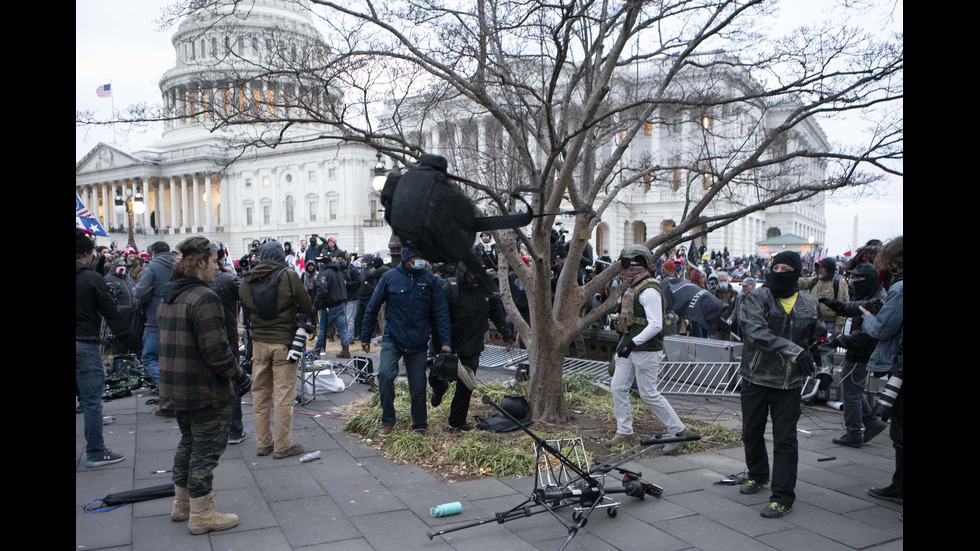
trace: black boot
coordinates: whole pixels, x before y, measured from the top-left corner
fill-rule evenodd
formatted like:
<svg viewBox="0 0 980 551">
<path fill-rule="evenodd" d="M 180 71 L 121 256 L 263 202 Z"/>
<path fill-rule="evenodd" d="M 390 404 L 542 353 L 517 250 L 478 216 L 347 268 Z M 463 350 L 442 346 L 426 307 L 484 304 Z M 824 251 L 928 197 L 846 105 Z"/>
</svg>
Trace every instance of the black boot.
<svg viewBox="0 0 980 551">
<path fill-rule="evenodd" d="M 857 448 L 863 447 L 864 439 L 863 435 L 859 433 L 852 433 L 848 432 L 838 438 L 835 438 L 831 441 L 835 444 Z"/>
</svg>

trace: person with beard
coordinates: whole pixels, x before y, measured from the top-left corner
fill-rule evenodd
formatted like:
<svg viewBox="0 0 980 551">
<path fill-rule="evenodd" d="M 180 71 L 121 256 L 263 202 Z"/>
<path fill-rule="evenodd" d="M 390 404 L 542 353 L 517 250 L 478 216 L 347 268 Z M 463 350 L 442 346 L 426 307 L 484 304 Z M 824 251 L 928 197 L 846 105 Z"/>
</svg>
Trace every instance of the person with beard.
<svg viewBox="0 0 980 551">
<path fill-rule="evenodd" d="M 314 305 L 316 302 L 316 291 L 315 278 L 317 271 L 317 265 L 314 261 L 310 263 L 306 264 L 304 269 L 300 275 L 301 282 L 306 291 L 310 295 L 311 301 Z"/>
<path fill-rule="evenodd" d="M 463 263 L 456 265 L 456 275 L 443 281 L 442 286 L 447 298 L 451 322 L 452 350 L 458 357 L 460 365 L 458 369 L 468 368 L 475 375 L 484 346 L 484 337 L 488 330 L 490 320 L 498 328 L 509 349 L 515 342 L 514 334 L 507 325 L 505 311 L 499 294 L 490 294 L 483 288 L 475 274 L 469 271 Z M 474 428 L 466 422 L 472 390 L 458 379 L 447 422 L 453 432 L 469 432 Z M 437 408 L 451 383 L 430 374 L 429 382 L 433 389 L 431 405 Z M 434 348 L 440 348 L 438 333 L 433 333 Z"/>
<path fill-rule="evenodd" d="M 299 326 L 297 320 L 298 315 L 310 316 L 312 307 L 310 297 L 301 284 L 298 274 L 286 266 L 283 246 L 275 241 L 267 241 L 260 250 L 258 262 L 243 277 L 238 291 L 243 313 L 248 318 L 253 342 L 253 415 L 258 456 L 265 456 L 274 452 L 273 459 L 279 459 L 301 454 L 304 446 L 292 442 L 293 407 L 297 390 L 297 361 L 289 359 L 289 349 Z M 274 302 L 271 306 L 272 314 L 264 317 L 258 308 L 268 306 L 257 302 L 254 289 L 278 277 Z"/>
<path fill-rule="evenodd" d="M 173 279 L 165 285 L 158 313 L 160 337 L 160 395 L 172 403 L 181 437 L 176 450 L 172 469 L 175 492 L 171 520 L 177 522 L 187 521 L 189 533 L 197 535 L 232 528 L 238 524 L 238 515 L 217 513 L 214 509 L 213 472 L 228 443 L 232 401 L 237 399 L 232 382 L 237 383 L 246 393 L 251 384 L 250 376 L 238 365 L 227 337 L 224 309 L 220 299 L 210 287 L 218 270 L 216 244 L 203 237 L 190 237 L 177 246 L 182 258 L 173 266 Z"/>
<path fill-rule="evenodd" d="M 620 256 L 621 267 L 620 284 L 628 289 L 621 295 L 618 318 L 613 322 L 613 328 L 622 335 L 617 348 L 614 371 L 610 386 L 617 426 L 616 434 L 604 443 L 609 447 L 631 440 L 633 433 L 633 420 L 630 401 L 630 391 L 635 378 L 640 398 L 666 427 L 669 435 L 684 436 L 690 434 L 670 404 L 657 388 L 660 365 L 664 360 L 664 316 L 666 304 L 660 285 L 651 275 L 650 269 L 654 264 L 653 257 L 643 244 L 636 244 L 624 248 Z M 674 442 L 664 445 L 663 453 L 669 455 L 677 453 L 683 442 Z"/>
<path fill-rule="evenodd" d="M 798 252 L 785 251 L 773 256 L 772 269 L 766 278 L 765 285 L 744 296 L 740 312 L 742 326 L 743 348 L 739 369 L 742 379 L 740 396 L 743 419 L 742 437 L 748 474 L 746 482 L 740 488 L 741 494 L 756 494 L 770 481 L 770 468 L 765 439 L 767 417 L 772 418 L 773 455 L 770 500 L 761 514 L 766 518 L 779 518 L 790 512 L 795 500 L 798 460 L 797 423 L 801 413 L 801 391 L 806 378 L 814 375 L 815 365 L 808 348 L 826 333 L 817 300 L 808 294 L 798 292 L 802 261 Z"/>
<path fill-rule="evenodd" d="M 879 434 L 887 427 L 886 423 L 876 416 L 866 396 L 868 375 L 867 364 L 876 344 L 875 339 L 863 331 L 862 307 L 878 310 L 886 297 L 885 291 L 878 281 L 878 270 L 871 264 L 863 263 L 848 271 L 849 279 L 855 290 L 855 300 L 846 303 L 825 298 L 818 299 L 821 304 L 830 308 L 840 315 L 852 318 L 850 333 L 830 339 L 829 347 L 846 349 L 845 359 L 841 367 L 841 389 L 846 434 L 832 440 L 836 444 L 859 448 Z"/>
<path fill-rule="evenodd" d="M 808 291 L 810 295 L 817 299 L 825 298 L 845 303 L 850 301 L 848 286 L 839 280 L 836 273 L 836 264 L 833 258 L 827 257 L 815 264 L 817 275 L 812 277 L 801 278 L 799 282 L 799 289 Z M 826 329 L 826 333 L 834 335 L 840 335 L 847 318 L 839 315 L 825 304 L 820 304 L 820 310 Z"/>
<path fill-rule="evenodd" d="M 875 259 L 876 266 L 881 270 L 887 270 L 891 277 L 884 305 L 875 315 L 864 307 L 860 307 L 863 316 L 864 330 L 878 341 L 868 363 L 868 369 L 877 376 L 900 375 L 904 382 L 904 321 L 903 311 L 904 297 L 904 257 L 903 236 L 898 236 L 883 246 Z M 891 408 L 891 425 L 890 434 L 895 452 L 895 468 L 890 485 L 880 488 L 869 488 L 868 494 L 876 498 L 903 504 L 904 474 L 904 384 L 901 384 Z"/>
</svg>

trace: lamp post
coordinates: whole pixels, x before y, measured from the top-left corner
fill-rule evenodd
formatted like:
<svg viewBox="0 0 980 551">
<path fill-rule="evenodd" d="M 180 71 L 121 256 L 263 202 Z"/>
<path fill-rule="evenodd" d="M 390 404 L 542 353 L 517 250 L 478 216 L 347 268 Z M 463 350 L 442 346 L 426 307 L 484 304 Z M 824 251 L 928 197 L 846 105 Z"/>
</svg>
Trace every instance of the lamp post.
<svg viewBox="0 0 980 551">
<path fill-rule="evenodd" d="M 135 193 L 130 189 L 123 189 L 122 185 L 117 186 L 115 200 L 115 212 L 119 215 L 126 214 L 128 222 L 127 235 L 127 244 L 131 247 L 138 250 L 134 235 L 134 214 L 141 215 L 145 213 L 145 202 L 141 190 L 141 185 L 137 183 Z"/>
</svg>

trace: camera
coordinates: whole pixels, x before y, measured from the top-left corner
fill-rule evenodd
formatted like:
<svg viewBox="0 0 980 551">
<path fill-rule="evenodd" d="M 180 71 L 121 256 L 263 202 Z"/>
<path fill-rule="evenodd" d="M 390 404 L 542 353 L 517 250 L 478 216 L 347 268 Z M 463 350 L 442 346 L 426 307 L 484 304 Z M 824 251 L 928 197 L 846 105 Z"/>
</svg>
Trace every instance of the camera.
<svg viewBox="0 0 980 551">
<path fill-rule="evenodd" d="M 297 361 L 303 356 L 308 338 L 308 335 L 315 330 L 315 326 L 308 321 L 308 317 L 304 315 L 298 315 L 297 318 L 298 327 L 294 336 L 292 343 L 289 348 L 289 352 L 286 357 L 290 361 Z"/>
<path fill-rule="evenodd" d="M 875 408 L 875 414 L 886 422 L 890 417 L 895 400 L 903 382 L 903 374 L 900 372 L 891 376 L 882 390 Z"/>
</svg>

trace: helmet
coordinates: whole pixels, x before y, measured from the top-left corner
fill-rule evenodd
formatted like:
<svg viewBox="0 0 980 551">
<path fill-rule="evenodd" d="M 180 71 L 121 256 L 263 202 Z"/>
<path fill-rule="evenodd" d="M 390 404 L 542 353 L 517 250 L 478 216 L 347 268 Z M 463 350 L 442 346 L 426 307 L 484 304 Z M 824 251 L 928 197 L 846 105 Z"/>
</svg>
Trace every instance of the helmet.
<svg viewBox="0 0 980 551">
<path fill-rule="evenodd" d="M 632 265 L 634 260 L 642 259 L 646 267 L 650 268 L 654 266 L 653 257 L 648 248 L 641 244 L 628 245 L 623 249 L 620 255 L 620 260 L 629 259 Z"/>
<path fill-rule="evenodd" d="M 530 405 L 524 397 L 518 394 L 510 394 L 501 399 L 500 404 L 500 408 L 516 419 L 524 419 L 530 415 Z"/>
</svg>

